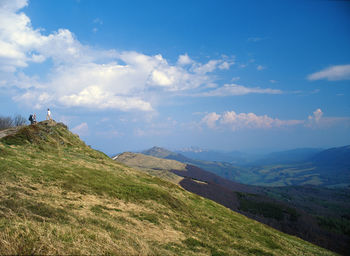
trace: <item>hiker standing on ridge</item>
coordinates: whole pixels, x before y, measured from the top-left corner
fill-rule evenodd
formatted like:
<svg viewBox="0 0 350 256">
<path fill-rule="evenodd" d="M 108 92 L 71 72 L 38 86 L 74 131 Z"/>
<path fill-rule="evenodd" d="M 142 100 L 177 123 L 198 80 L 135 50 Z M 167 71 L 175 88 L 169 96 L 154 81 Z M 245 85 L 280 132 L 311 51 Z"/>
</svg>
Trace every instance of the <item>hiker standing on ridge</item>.
<svg viewBox="0 0 350 256">
<path fill-rule="evenodd" d="M 31 113 L 28 119 L 30 122 L 32 126 L 34 122 L 33 120 L 33 116 Z"/>
<path fill-rule="evenodd" d="M 47 112 L 46 120 L 52 120 L 51 116 L 51 112 L 49 108 L 48 107 Z"/>
<path fill-rule="evenodd" d="M 33 124 L 35 124 L 37 123 L 36 117 L 36 114 L 34 112 L 33 118 L 32 116 Z"/>
</svg>

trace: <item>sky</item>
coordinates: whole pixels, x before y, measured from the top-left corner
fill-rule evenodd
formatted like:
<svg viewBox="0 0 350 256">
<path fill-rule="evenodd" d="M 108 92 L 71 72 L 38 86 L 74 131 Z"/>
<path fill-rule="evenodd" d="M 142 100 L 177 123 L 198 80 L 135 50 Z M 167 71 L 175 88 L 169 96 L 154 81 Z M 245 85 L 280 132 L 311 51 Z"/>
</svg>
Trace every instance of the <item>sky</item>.
<svg viewBox="0 0 350 256">
<path fill-rule="evenodd" d="M 267 152 L 307 147 L 327 148 L 350 144 L 350 1 L 261 1 L 167 0 L 134 1 L 90 0 L 0 0 L 0 115 L 5 116 L 37 114 L 39 121 L 45 119 L 47 107 L 51 109 L 53 120 L 67 124 L 71 131 L 77 134 L 89 145 L 110 155 L 121 152 L 143 150 L 156 145 L 174 150 L 193 146 L 212 150 L 252 152 Z"/>
</svg>

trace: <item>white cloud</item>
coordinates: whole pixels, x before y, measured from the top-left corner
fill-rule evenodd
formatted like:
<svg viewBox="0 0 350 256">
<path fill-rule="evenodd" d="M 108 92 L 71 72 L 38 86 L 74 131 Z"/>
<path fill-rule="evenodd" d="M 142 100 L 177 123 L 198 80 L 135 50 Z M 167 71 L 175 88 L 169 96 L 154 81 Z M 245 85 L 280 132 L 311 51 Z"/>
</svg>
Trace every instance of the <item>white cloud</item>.
<svg viewBox="0 0 350 256">
<path fill-rule="evenodd" d="M 239 130 L 250 129 L 266 129 L 288 127 L 298 126 L 302 126 L 308 128 L 326 128 L 338 125 L 350 127 L 350 117 L 323 117 L 324 114 L 321 109 L 316 109 L 311 116 L 310 114 L 307 120 L 283 120 L 276 118 L 271 117 L 267 115 L 258 115 L 254 113 L 237 113 L 234 111 L 227 111 L 221 114 L 213 112 L 205 115 L 199 123 L 199 125 L 204 125 L 211 129 L 229 129 L 233 131 Z"/>
<path fill-rule="evenodd" d="M 305 126 L 311 128 L 328 128 L 333 126 L 340 125 L 344 127 L 350 127 L 350 117 L 325 117 L 323 111 L 319 108 L 312 113 L 313 114 L 308 116 L 308 120 L 309 121 L 305 122 Z"/>
<path fill-rule="evenodd" d="M 198 64 L 194 66 L 193 71 L 198 74 L 203 74 L 203 75 L 210 72 L 214 71 L 221 62 L 222 61 L 216 60 L 211 60 L 204 64 Z"/>
<path fill-rule="evenodd" d="M 280 90 L 268 88 L 250 87 L 246 87 L 242 85 L 234 84 L 225 84 L 225 85 L 217 89 L 202 93 L 196 96 L 204 96 L 208 97 L 213 96 L 226 96 L 239 95 L 243 95 L 252 93 L 265 94 L 280 94 L 283 92 Z"/>
<path fill-rule="evenodd" d="M 180 55 L 178 58 L 178 64 L 183 65 L 188 65 L 193 63 L 194 62 L 187 54 L 187 53 L 183 55 Z"/>
<path fill-rule="evenodd" d="M 110 93 L 102 91 L 99 87 L 95 86 L 91 86 L 86 88 L 85 88 L 78 94 L 74 94 L 61 97 L 59 101 L 65 105 L 70 107 L 79 106 L 93 108 L 102 109 L 113 108 L 122 110 L 126 111 L 134 109 L 138 109 L 144 111 L 148 111 L 152 110 L 151 104 L 142 100 L 138 98 L 132 97 L 123 97 L 112 95 Z"/>
<path fill-rule="evenodd" d="M 214 129 L 216 127 L 216 123 L 220 118 L 222 116 L 214 112 L 208 114 L 202 118 L 201 123 L 204 123 L 205 124 L 210 128 Z"/>
<path fill-rule="evenodd" d="M 71 129 L 72 132 L 78 134 L 79 136 L 83 136 L 87 135 L 89 131 L 88 124 L 85 122 L 84 122 L 80 124 Z"/>
<path fill-rule="evenodd" d="M 253 113 L 239 113 L 239 114 L 234 111 L 227 111 L 222 114 L 218 114 L 214 112 L 206 115 L 200 122 L 207 125 L 210 129 L 216 128 L 218 124 L 223 128 L 228 128 L 232 130 L 251 129 L 266 129 L 276 127 L 281 127 L 292 126 L 304 123 L 304 121 L 300 120 L 281 120 L 276 118 L 272 118 L 266 115 L 260 116 Z"/>
<path fill-rule="evenodd" d="M 319 108 L 313 112 L 313 115 L 309 115 L 308 118 L 308 120 L 312 122 L 319 123 L 321 118 L 322 118 L 323 114 L 322 110 Z"/>
<path fill-rule="evenodd" d="M 48 104 L 52 106 L 75 107 L 82 107 L 100 109 L 110 108 L 125 111 L 133 110 L 150 111 L 154 110 L 152 101 L 162 92 L 168 93 L 194 89 L 201 87 L 208 88 L 215 84 L 215 76 L 211 73 L 219 69 L 228 69 L 234 62 L 227 57 L 209 61 L 203 64 L 193 60 L 186 54 L 180 55 L 176 64 L 171 64 L 159 54 L 153 56 L 131 51 L 119 52 L 112 50 L 106 51 L 94 49 L 80 42 L 71 31 L 62 28 L 45 36 L 40 29 L 33 29 L 29 17 L 22 13 L 17 13 L 21 8 L 27 5 L 27 1 L 0 1 L 0 86 L 7 87 L 21 88 L 20 94 L 13 99 L 32 105 L 35 98 L 35 108 L 41 108 Z M 34 62 L 43 65 L 50 65 L 45 61 L 50 59 L 53 64 L 47 76 L 39 77 L 29 77 L 25 72 L 27 67 Z M 101 19 L 94 19 L 93 24 L 102 24 Z"/>
<path fill-rule="evenodd" d="M 346 65 L 338 65 L 332 66 L 315 73 L 308 75 L 307 79 L 312 81 L 315 80 L 327 79 L 329 81 L 348 80 L 350 80 L 350 64 Z"/>
<path fill-rule="evenodd" d="M 0 8 L 6 10 L 12 11 L 14 12 L 28 5 L 27 0 L 1 0 L 0 3 Z"/>
<path fill-rule="evenodd" d="M 229 62 L 226 61 L 222 62 L 219 66 L 218 65 L 219 69 L 223 70 L 227 70 L 231 67 L 230 66 L 234 64 L 234 62 Z"/>
</svg>

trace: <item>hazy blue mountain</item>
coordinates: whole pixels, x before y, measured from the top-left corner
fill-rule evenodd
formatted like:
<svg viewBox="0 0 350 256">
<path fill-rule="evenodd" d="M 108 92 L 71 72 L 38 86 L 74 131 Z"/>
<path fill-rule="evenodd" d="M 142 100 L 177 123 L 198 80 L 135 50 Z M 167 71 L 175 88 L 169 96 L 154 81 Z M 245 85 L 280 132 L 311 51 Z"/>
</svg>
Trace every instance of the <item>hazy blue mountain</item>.
<svg viewBox="0 0 350 256">
<path fill-rule="evenodd" d="M 253 164 L 258 165 L 266 165 L 287 164 L 294 164 L 303 162 L 307 161 L 318 153 L 322 151 L 322 149 L 316 148 L 297 148 L 299 149 L 294 149 L 290 150 L 275 152 L 270 153 L 253 162 Z"/>
<path fill-rule="evenodd" d="M 320 152 L 312 157 L 310 157 L 310 159 L 315 165 L 320 166 L 327 166 L 350 167 L 350 145 L 347 145 L 347 146 L 331 148 Z"/>
<path fill-rule="evenodd" d="M 181 149 L 183 150 L 177 150 L 176 153 L 179 153 L 189 158 L 197 160 L 210 161 L 226 162 L 238 164 L 243 164 L 247 162 L 249 157 L 249 155 L 245 153 L 238 151 L 223 152 L 219 151 L 196 148 L 190 147 L 192 148 Z"/>
<path fill-rule="evenodd" d="M 159 147 L 153 147 L 140 153 L 161 158 L 175 160 L 183 163 L 190 164 L 196 166 L 230 180 L 234 181 L 238 181 L 238 177 L 240 174 L 241 169 L 237 167 L 233 164 L 226 162 L 219 162 L 200 160 L 192 159 L 185 156 L 179 153 L 169 151 L 169 150 Z"/>
</svg>

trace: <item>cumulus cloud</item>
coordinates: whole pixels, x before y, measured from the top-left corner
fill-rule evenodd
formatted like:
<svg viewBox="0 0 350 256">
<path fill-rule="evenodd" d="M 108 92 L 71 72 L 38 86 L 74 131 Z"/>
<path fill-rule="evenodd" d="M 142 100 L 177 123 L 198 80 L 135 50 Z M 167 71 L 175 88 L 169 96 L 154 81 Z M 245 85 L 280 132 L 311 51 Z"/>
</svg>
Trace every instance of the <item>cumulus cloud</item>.
<svg viewBox="0 0 350 256">
<path fill-rule="evenodd" d="M 309 115 L 308 118 L 309 121 L 312 122 L 319 123 L 323 115 L 323 113 L 321 109 L 319 108 L 313 112 L 313 115 Z"/>
<path fill-rule="evenodd" d="M 239 130 L 250 129 L 266 129 L 287 127 L 300 126 L 308 128 L 325 128 L 339 125 L 346 126 L 350 126 L 350 117 L 324 117 L 323 111 L 319 108 L 314 111 L 311 116 L 310 114 L 307 120 L 283 120 L 276 118 L 271 117 L 267 115 L 258 115 L 254 113 L 237 113 L 234 111 L 227 111 L 223 113 L 218 113 L 214 112 L 206 114 L 202 119 L 199 124 L 204 125 L 211 129 L 229 129 L 233 131 Z"/>
<path fill-rule="evenodd" d="M 197 95 L 198 96 L 210 97 L 211 96 L 223 96 L 242 95 L 254 93 L 263 94 L 280 94 L 283 92 L 280 90 L 267 88 L 251 87 L 247 87 L 242 85 L 234 84 L 225 84 L 225 85 L 217 89 L 202 93 Z"/>
<path fill-rule="evenodd" d="M 328 128 L 334 126 L 350 127 L 350 117 L 334 117 L 324 116 L 324 115 L 323 111 L 319 108 L 312 113 L 313 114 L 308 116 L 308 120 L 305 122 L 305 126 L 311 128 Z"/>
<path fill-rule="evenodd" d="M 132 51 L 119 52 L 114 50 L 98 50 L 81 43 L 69 29 L 60 29 L 47 35 L 43 34 L 41 30 L 32 27 L 29 17 L 19 10 L 28 4 L 26 0 L 1 0 L 0 5 L 0 75 L 1 79 L 0 86 L 18 88 L 21 94 L 16 96 L 15 99 L 32 105 L 35 98 L 35 108 L 41 108 L 48 104 L 66 107 L 82 107 L 100 109 L 115 109 L 125 111 L 135 110 L 146 111 L 154 110 L 151 100 L 161 93 L 168 93 L 194 89 L 201 87 L 208 88 L 214 84 L 215 76 L 211 73 L 220 69 L 228 69 L 233 62 L 227 57 L 202 63 L 194 61 L 186 54 L 180 55 L 176 64 L 170 64 L 161 54 L 147 55 Z M 48 75 L 40 77 L 32 77 L 25 74 L 26 69 L 32 63 L 41 63 L 46 66 L 52 63 Z M 103 23 L 97 18 L 93 23 L 98 24 Z"/>
<path fill-rule="evenodd" d="M 201 123 L 202 123 L 206 124 L 209 128 L 213 128 L 212 129 L 216 127 L 216 123 L 220 118 L 222 116 L 214 112 L 213 112 L 211 113 L 210 113 L 206 115 L 202 118 Z"/>
<path fill-rule="evenodd" d="M 204 64 L 198 64 L 193 67 L 193 71 L 198 74 L 203 74 L 203 75 L 210 72 L 214 71 L 220 63 L 220 61 L 218 60 L 211 60 Z"/>
<path fill-rule="evenodd" d="M 223 70 L 227 70 L 231 67 L 230 66 L 234 64 L 234 62 L 229 62 L 226 61 L 222 62 L 219 66 L 218 65 L 219 69 Z"/>
<path fill-rule="evenodd" d="M 308 75 L 307 79 L 312 81 L 317 80 L 326 79 L 329 81 L 348 80 L 350 80 L 350 64 L 346 65 L 338 65 L 332 66 L 322 70 L 309 75 Z"/>
<path fill-rule="evenodd" d="M 193 63 L 194 61 L 189 57 L 187 53 L 183 55 L 180 55 L 178 58 L 178 64 L 183 65 L 188 65 Z"/>
<path fill-rule="evenodd" d="M 253 113 L 237 113 L 234 111 L 227 111 L 222 114 L 218 114 L 214 112 L 210 113 L 203 117 L 202 121 L 200 122 L 205 124 L 210 128 L 216 128 L 218 124 L 223 128 L 228 128 L 232 130 L 251 129 L 266 129 L 276 127 L 282 127 L 299 125 L 305 122 L 301 120 L 281 120 L 277 118 L 273 118 L 266 115 L 259 116 Z"/>
</svg>

